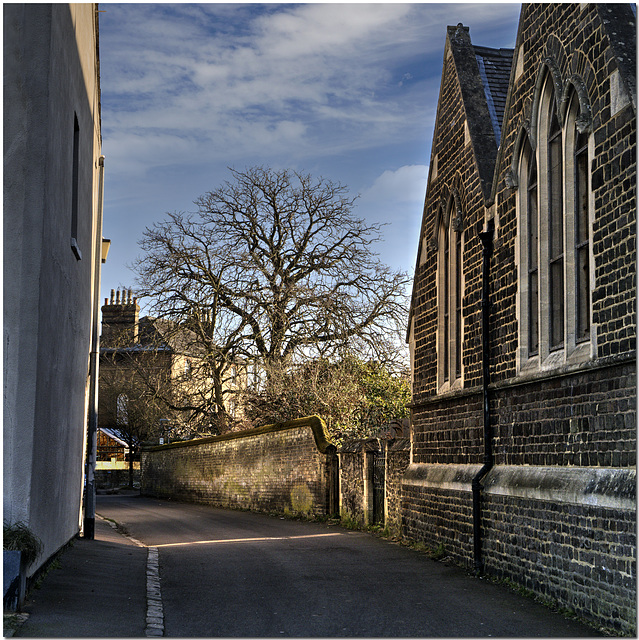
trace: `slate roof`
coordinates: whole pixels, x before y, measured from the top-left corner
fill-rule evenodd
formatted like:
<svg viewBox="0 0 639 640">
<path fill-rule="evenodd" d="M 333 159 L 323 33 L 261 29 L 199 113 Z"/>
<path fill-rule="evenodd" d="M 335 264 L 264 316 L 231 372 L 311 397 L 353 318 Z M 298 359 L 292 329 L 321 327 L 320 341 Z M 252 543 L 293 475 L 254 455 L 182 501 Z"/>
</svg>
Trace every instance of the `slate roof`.
<svg viewBox="0 0 639 640">
<path fill-rule="evenodd" d="M 473 45 L 485 94 L 493 128 L 495 132 L 496 142 L 499 147 L 504 112 L 513 57 L 513 49 L 494 49 Z"/>
</svg>

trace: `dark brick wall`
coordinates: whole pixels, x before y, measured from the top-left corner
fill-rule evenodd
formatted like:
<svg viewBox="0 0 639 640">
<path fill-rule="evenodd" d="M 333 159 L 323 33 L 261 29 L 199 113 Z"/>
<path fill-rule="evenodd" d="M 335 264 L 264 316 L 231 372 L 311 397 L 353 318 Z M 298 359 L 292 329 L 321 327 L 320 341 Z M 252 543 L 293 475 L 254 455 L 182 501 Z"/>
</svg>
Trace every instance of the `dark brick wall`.
<svg viewBox="0 0 639 640">
<path fill-rule="evenodd" d="M 627 76 L 627 63 L 635 51 L 634 19 L 627 5 L 523 4 L 518 42 L 523 59 L 522 74 L 513 74 L 491 199 L 484 199 L 476 162 L 463 136 L 465 114 L 452 57 L 445 58 L 433 147 L 439 174 L 429 180 L 413 294 L 414 352 L 412 428 L 413 461 L 402 480 L 402 516 L 405 535 L 433 546 L 440 544 L 460 563 L 469 567 L 473 561 L 471 478 L 483 461 L 483 434 L 481 356 L 481 246 L 476 233 L 485 218 L 496 217 L 494 251 L 490 266 L 490 415 L 496 469 L 544 469 L 544 483 L 590 468 L 605 470 L 614 479 L 606 488 L 606 498 L 614 501 L 627 471 L 634 473 L 636 458 L 636 110 L 631 100 L 617 113 L 612 113 L 611 77 L 621 68 L 624 87 L 634 88 L 634 75 Z M 592 191 L 592 320 L 595 338 L 592 358 L 580 362 L 557 364 L 517 374 L 518 331 L 517 196 L 510 174 L 517 138 L 531 116 L 535 86 L 545 58 L 553 58 L 564 84 L 576 74 L 583 80 L 591 107 L 593 152 L 589 162 Z M 486 571 L 510 579 L 617 632 L 632 635 L 636 630 L 636 542 L 634 497 L 613 508 L 592 500 L 586 491 L 574 494 L 564 485 L 552 500 L 518 494 L 512 486 L 482 495 L 483 560 Z M 464 217 L 463 388 L 453 393 L 437 394 L 437 253 L 433 243 L 437 207 L 452 187 L 459 189 Z M 464 480 L 442 481 L 434 471 L 459 464 Z"/>
<path fill-rule="evenodd" d="M 432 463 L 471 464 L 481 462 L 483 453 L 483 398 L 480 390 L 471 390 L 434 398 L 415 408 L 413 414 L 414 433 L 413 438 L 413 462 L 418 463 Z"/>
<path fill-rule="evenodd" d="M 325 515 L 329 507 L 329 482 L 330 447 L 325 440 L 326 434 L 324 425 L 317 419 L 303 420 L 222 436 L 156 447 L 142 451 L 141 470 L 141 494 L 204 503 L 219 506 L 257 510 Z"/>
<path fill-rule="evenodd" d="M 401 484 L 402 478 L 410 462 L 410 440 L 404 438 L 386 442 L 387 451 L 386 456 L 385 498 L 386 502 L 386 526 L 391 534 L 396 535 L 401 534 L 402 524 L 402 501 Z"/>
<path fill-rule="evenodd" d="M 500 387 L 491 392 L 491 413 L 494 424 L 494 451 L 496 464 L 516 465 L 634 467 L 636 463 L 636 379 L 634 362 L 618 365 L 593 367 L 583 370 Z"/>
<path fill-rule="evenodd" d="M 632 596 L 636 591 L 635 536 L 636 523 L 634 515 L 631 511 L 491 495 L 487 495 L 484 503 L 482 525 L 487 533 L 482 543 L 485 550 L 486 568 L 495 576 L 510 579 L 533 591 L 586 618 L 605 621 L 606 626 L 627 635 L 631 630 L 636 613 Z"/>
<path fill-rule="evenodd" d="M 466 491 L 445 490 L 439 487 L 425 487 L 403 484 L 402 489 L 402 532 L 409 539 L 423 542 L 432 549 L 442 544 L 447 554 L 462 566 L 471 567 L 473 547 L 472 500 L 469 485 Z"/>
</svg>

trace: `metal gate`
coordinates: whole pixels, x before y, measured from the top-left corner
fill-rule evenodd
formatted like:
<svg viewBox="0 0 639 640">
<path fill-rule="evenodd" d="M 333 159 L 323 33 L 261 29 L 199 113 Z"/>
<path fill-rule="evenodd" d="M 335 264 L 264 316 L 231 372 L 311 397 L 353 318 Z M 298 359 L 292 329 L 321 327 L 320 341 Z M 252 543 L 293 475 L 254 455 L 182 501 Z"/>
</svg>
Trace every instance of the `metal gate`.
<svg viewBox="0 0 639 640">
<path fill-rule="evenodd" d="M 382 450 L 374 452 L 373 459 L 373 524 L 379 524 L 383 525 L 385 521 L 385 453 L 383 447 Z"/>
</svg>

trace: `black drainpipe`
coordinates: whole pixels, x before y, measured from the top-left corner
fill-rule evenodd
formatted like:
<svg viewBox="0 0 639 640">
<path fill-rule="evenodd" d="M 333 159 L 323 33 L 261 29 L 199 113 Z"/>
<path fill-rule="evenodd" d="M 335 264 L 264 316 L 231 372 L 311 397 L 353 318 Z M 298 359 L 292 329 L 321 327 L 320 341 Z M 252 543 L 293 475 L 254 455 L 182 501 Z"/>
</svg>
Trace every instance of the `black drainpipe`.
<svg viewBox="0 0 639 640">
<path fill-rule="evenodd" d="M 489 330 L 490 308 L 489 304 L 490 264 L 493 248 L 494 220 L 489 220 L 486 229 L 480 232 L 479 236 L 482 243 L 482 256 L 483 260 L 482 271 L 482 366 L 483 380 L 482 384 L 483 398 L 484 464 L 472 480 L 473 514 L 474 566 L 477 576 L 483 572 L 483 563 L 481 555 L 481 500 L 482 480 L 493 466 L 492 439 L 490 420 L 488 387 L 489 383 L 489 346 Z"/>
</svg>

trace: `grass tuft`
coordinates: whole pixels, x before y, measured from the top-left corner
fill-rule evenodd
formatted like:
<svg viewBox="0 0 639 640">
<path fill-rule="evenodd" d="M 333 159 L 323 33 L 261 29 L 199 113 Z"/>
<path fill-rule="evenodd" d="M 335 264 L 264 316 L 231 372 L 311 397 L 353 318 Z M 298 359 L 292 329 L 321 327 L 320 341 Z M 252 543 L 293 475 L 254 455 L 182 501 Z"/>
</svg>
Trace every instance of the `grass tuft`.
<svg viewBox="0 0 639 640">
<path fill-rule="evenodd" d="M 27 566 L 33 563 L 38 557 L 42 553 L 43 547 L 41 540 L 22 522 L 11 524 L 3 522 L 3 550 L 14 550 L 21 551 L 25 562 Z"/>
</svg>

